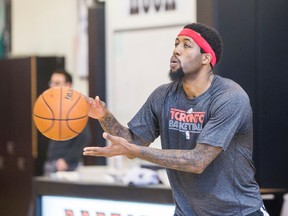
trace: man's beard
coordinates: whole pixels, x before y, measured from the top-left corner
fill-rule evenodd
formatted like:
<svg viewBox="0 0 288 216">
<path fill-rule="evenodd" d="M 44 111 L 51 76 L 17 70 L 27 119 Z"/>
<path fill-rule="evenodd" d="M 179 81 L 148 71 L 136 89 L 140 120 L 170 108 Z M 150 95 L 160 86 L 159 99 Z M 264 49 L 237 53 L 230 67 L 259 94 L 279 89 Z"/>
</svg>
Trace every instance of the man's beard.
<svg viewBox="0 0 288 216">
<path fill-rule="evenodd" d="M 169 76 L 171 81 L 177 81 L 181 80 L 184 76 L 185 75 L 183 70 L 181 66 L 180 68 L 173 72 L 170 70 L 169 72 Z"/>
</svg>

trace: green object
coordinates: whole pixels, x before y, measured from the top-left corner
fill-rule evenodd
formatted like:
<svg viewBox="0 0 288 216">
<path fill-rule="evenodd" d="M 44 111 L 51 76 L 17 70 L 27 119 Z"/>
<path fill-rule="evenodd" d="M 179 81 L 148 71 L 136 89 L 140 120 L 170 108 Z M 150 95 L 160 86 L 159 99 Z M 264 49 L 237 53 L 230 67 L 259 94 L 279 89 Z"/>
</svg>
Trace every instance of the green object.
<svg viewBox="0 0 288 216">
<path fill-rule="evenodd" d="M 5 42 L 5 38 L 4 34 L 5 30 L 5 0 L 0 0 L 0 58 L 4 58 L 6 55 Z"/>
</svg>

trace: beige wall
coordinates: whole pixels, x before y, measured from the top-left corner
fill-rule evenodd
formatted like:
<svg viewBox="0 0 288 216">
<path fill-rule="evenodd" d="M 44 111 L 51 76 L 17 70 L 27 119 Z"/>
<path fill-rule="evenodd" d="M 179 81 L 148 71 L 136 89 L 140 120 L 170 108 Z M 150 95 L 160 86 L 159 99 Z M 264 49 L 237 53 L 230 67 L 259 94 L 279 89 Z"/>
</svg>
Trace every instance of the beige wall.
<svg viewBox="0 0 288 216">
<path fill-rule="evenodd" d="M 196 0 L 174 0 L 177 5 L 177 10 L 173 11 L 165 11 L 165 1 L 162 1 L 161 8 L 157 13 L 153 4 L 157 1 L 145 1 L 150 3 L 150 10 L 146 14 L 141 6 L 144 1 L 138 0 L 140 8 L 138 15 L 129 15 L 130 0 L 106 0 L 106 67 L 107 103 L 109 108 L 122 124 L 126 125 L 146 100 L 147 98 L 156 87 L 169 81 L 168 75 L 170 58 L 173 52 L 175 38 L 180 29 L 182 29 L 185 24 L 196 21 Z M 128 160 L 124 157 L 113 157 L 108 159 L 108 163 L 116 168 L 135 165 L 135 161 Z M 161 148 L 159 137 L 153 142 L 152 147 Z M 137 159 L 140 164 L 146 163 L 144 160 Z"/>
<path fill-rule="evenodd" d="M 64 56 L 66 63 L 66 69 L 72 73 L 74 80 L 74 88 L 86 94 L 88 91 L 88 83 L 86 79 L 80 79 L 75 70 L 76 66 L 75 56 L 77 33 L 77 0 L 12 0 L 12 56 L 26 55 L 55 56 Z"/>
</svg>

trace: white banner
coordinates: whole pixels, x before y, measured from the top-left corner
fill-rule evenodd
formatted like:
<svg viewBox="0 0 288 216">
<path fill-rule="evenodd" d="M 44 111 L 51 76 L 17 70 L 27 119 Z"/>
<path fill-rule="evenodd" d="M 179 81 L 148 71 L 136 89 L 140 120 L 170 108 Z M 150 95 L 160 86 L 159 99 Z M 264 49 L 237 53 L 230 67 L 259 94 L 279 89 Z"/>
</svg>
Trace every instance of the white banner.
<svg viewBox="0 0 288 216">
<path fill-rule="evenodd" d="M 41 216 L 145 216 L 159 216 L 159 214 L 167 216 L 173 216 L 175 206 L 171 204 L 170 205 L 149 203 L 117 201 L 109 200 L 94 199 L 82 198 L 62 197 L 58 196 L 42 196 L 42 211 Z"/>
<path fill-rule="evenodd" d="M 106 51 L 107 103 L 110 109 L 115 115 L 120 122 L 124 125 L 129 121 L 143 104 L 151 92 L 158 86 L 169 81 L 169 60 L 173 52 L 176 37 L 179 32 L 185 25 L 196 21 L 196 0 L 106 0 Z M 153 142 L 154 147 L 160 147 L 160 138 Z"/>
<path fill-rule="evenodd" d="M 109 7 L 109 14 L 111 14 L 110 18 L 114 20 L 113 23 L 115 30 L 119 30 L 124 29 L 152 27 L 177 25 L 190 22 L 196 20 L 195 5 L 196 5 L 195 0 L 107 0 Z"/>
</svg>

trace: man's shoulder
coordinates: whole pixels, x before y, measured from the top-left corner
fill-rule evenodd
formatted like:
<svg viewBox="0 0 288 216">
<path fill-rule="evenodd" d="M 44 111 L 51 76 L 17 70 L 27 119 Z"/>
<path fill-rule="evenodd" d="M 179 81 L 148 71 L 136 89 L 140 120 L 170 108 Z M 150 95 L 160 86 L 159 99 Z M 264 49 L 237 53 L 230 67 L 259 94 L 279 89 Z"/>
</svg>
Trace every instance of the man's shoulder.
<svg viewBox="0 0 288 216">
<path fill-rule="evenodd" d="M 242 95 L 246 95 L 247 94 L 245 90 L 238 83 L 231 79 L 223 77 L 217 75 L 215 83 L 214 90 L 216 92 L 221 92 L 221 94 L 234 94 L 238 95 L 238 94 Z"/>
<path fill-rule="evenodd" d="M 212 90 L 210 91 L 211 97 L 211 101 L 214 105 L 218 106 L 219 105 L 223 105 L 234 104 L 238 106 L 245 106 L 250 104 L 250 100 L 248 95 L 244 89 L 237 83 L 231 79 L 225 78 L 218 76 L 214 86 Z"/>
<path fill-rule="evenodd" d="M 159 86 L 153 91 L 155 92 L 165 94 L 169 93 L 170 92 L 175 92 L 177 89 L 180 83 L 178 82 L 168 82 L 170 83 L 166 83 Z"/>
</svg>

